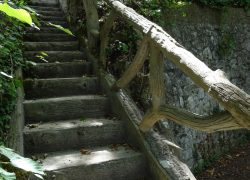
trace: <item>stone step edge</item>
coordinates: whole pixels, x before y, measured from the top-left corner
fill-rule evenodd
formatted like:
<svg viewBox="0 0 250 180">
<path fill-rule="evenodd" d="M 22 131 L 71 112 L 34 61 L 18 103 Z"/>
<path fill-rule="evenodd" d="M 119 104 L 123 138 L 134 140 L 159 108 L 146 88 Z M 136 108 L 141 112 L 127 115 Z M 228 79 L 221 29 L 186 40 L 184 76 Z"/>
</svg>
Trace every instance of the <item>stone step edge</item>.
<svg viewBox="0 0 250 180">
<path fill-rule="evenodd" d="M 83 119 L 65 120 L 50 122 L 38 123 L 30 124 L 26 124 L 23 131 L 24 134 L 28 133 L 43 132 L 56 131 L 61 130 L 76 129 L 80 127 L 97 127 L 99 128 L 108 124 L 114 124 L 114 123 L 118 124 L 122 124 L 122 121 L 118 120 L 114 120 L 105 118 L 81 118 Z"/>
<path fill-rule="evenodd" d="M 88 64 L 90 65 L 91 63 L 85 60 L 73 60 L 75 61 L 65 62 L 55 62 L 41 63 L 35 63 L 34 67 L 35 66 L 37 67 L 40 66 L 52 66 L 63 65 L 78 64 Z"/>
<path fill-rule="evenodd" d="M 53 102 L 67 101 L 69 100 L 69 101 L 82 99 L 83 100 L 90 100 L 101 99 L 105 99 L 106 101 L 107 97 L 104 95 L 78 95 L 76 96 L 71 96 L 61 97 L 49 98 L 45 98 L 33 100 L 24 100 L 23 102 L 24 106 L 26 104 L 32 103 L 30 104 L 35 103 L 48 103 L 52 101 Z"/>
<path fill-rule="evenodd" d="M 85 79 L 83 80 L 91 79 L 98 80 L 98 77 L 94 76 L 84 76 L 86 75 L 79 77 L 72 77 L 56 78 L 25 78 L 24 81 L 34 81 L 34 83 L 36 83 L 35 81 L 51 81 L 49 82 L 57 81 L 72 80 L 78 80 Z"/>
<path fill-rule="evenodd" d="M 101 164 L 107 162 L 116 161 L 121 159 L 132 158 L 140 156 L 142 156 L 142 154 L 130 148 L 125 146 L 125 147 L 121 146 L 114 149 L 113 149 L 112 144 L 111 146 L 107 146 L 85 150 L 86 149 L 79 149 L 79 151 L 65 151 L 50 153 L 46 154 L 46 158 L 41 160 L 43 164 L 45 171 L 51 171 L 55 170 L 60 169 L 60 170 L 78 166 L 89 166 L 97 164 Z M 44 157 L 44 154 L 37 154 L 39 155 L 34 155 L 37 157 Z M 69 162 L 71 163 L 66 163 Z"/>
</svg>

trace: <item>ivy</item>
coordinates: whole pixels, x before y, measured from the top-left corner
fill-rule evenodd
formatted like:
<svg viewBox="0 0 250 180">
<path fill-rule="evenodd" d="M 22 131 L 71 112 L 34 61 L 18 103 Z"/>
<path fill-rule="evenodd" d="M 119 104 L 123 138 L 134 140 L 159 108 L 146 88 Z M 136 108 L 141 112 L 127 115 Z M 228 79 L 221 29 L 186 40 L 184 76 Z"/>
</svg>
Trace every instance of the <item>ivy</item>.
<svg viewBox="0 0 250 180">
<path fill-rule="evenodd" d="M 8 134 L 9 126 L 9 120 L 11 119 L 11 115 L 15 107 L 16 101 L 16 96 L 17 98 L 16 92 L 17 88 L 21 86 L 21 81 L 17 79 L 14 74 L 18 67 L 23 67 L 25 64 L 22 54 L 22 48 L 23 46 L 22 37 L 24 33 L 24 29 L 25 25 L 17 19 L 8 16 L 4 13 L 0 13 L 0 72 L 0 142 L 5 142 Z M 19 1 L 19 4 L 24 4 L 24 2 Z"/>
</svg>

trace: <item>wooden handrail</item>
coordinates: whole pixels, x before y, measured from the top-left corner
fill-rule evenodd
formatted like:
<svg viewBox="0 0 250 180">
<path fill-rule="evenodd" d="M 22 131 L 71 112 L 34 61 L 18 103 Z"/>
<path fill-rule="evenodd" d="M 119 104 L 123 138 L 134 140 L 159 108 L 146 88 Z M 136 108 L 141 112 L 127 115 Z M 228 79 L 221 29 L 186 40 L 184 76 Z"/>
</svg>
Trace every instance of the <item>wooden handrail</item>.
<svg viewBox="0 0 250 180">
<path fill-rule="evenodd" d="M 116 0 L 105 0 L 116 13 L 124 19 L 130 24 L 132 24 L 135 29 L 139 30 L 145 34 L 148 32 L 151 27 L 155 27 L 151 31 L 148 39 L 151 44 L 154 44 L 155 49 L 159 49 L 166 58 L 171 61 L 181 70 L 194 81 L 196 85 L 202 88 L 211 96 L 221 105 L 234 116 L 226 119 L 231 121 L 220 121 L 225 124 L 223 125 L 225 126 L 219 125 L 225 129 L 214 126 L 210 126 L 212 127 L 203 129 L 208 132 L 223 130 L 245 128 L 250 129 L 250 96 L 242 90 L 236 86 L 231 83 L 224 75 L 224 73 L 220 70 L 213 71 L 204 63 L 197 58 L 177 42 L 167 33 L 158 25 L 150 21 L 141 15 L 137 13 L 132 9 L 126 6 L 120 2 Z M 154 118 L 149 118 L 148 119 L 146 115 L 140 127 L 142 131 L 143 130 L 148 130 L 155 122 L 159 120 L 158 116 L 154 116 Z M 173 116 L 167 116 L 167 111 L 162 110 L 154 113 L 163 114 L 169 119 L 177 122 L 178 123 L 185 124 L 197 129 L 197 123 L 195 126 L 191 123 L 182 123 L 189 118 L 187 118 L 182 121 L 175 121 L 181 118 L 170 118 Z M 235 127 L 228 128 L 226 124 L 229 123 Z M 150 125 L 150 127 L 144 127 L 144 125 Z M 157 75 L 157 77 L 161 77 L 161 75 Z M 156 94 L 152 94 L 153 98 Z M 159 118 L 163 118 L 162 114 Z M 156 78 L 155 81 L 159 81 Z M 155 108 L 153 105 L 153 109 Z M 201 125 L 202 128 L 202 122 Z"/>
</svg>

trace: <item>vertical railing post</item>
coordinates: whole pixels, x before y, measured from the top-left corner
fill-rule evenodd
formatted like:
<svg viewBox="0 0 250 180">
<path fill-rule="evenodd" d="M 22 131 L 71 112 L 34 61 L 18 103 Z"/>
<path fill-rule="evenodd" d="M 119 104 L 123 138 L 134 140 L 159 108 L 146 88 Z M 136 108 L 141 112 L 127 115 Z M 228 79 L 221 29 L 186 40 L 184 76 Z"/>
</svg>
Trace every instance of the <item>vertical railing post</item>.
<svg viewBox="0 0 250 180">
<path fill-rule="evenodd" d="M 154 112 L 158 111 L 160 106 L 165 104 L 165 93 L 164 74 L 164 66 L 163 55 L 159 49 L 152 43 L 150 45 L 150 75 L 149 79 L 150 91 L 152 95 L 152 108 Z"/>
<path fill-rule="evenodd" d="M 94 54 L 97 52 L 98 52 L 99 32 L 99 19 L 97 9 L 97 0 L 83 0 L 84 7 L 86 15 L 87 23 L 88 43 L 88 47 L 91 53 Z"/>
<path fill-rule="evenodd" d="M 105 69 L 106 69 L 106 55 L 107 57 L 106 53 L 106 50 L 108 46 L 109 38 L 109 34 L 112 28 L 114 21 L 116 17 L 116 13 L 112 10 L 109 15 L 107 19 L 100 32 L 100 53 L 99 57 L 101 66 Z"/>
<path fill-rule="evenodd" d="M 145 132 L 149 130 L 159 119 L 158 118 L 158 114 L 159 110 L 162 105 L 165 105 L 165 93 L 164 72 L 164 58 L 162 53 L 151 41 L 150 46 L 150 61 L 149 65 L 150 73 L 149 80 L 150 90 L 152 97 L 152 108 L 144 117 L 140 125 L 140 129 Z"/>
</svg>

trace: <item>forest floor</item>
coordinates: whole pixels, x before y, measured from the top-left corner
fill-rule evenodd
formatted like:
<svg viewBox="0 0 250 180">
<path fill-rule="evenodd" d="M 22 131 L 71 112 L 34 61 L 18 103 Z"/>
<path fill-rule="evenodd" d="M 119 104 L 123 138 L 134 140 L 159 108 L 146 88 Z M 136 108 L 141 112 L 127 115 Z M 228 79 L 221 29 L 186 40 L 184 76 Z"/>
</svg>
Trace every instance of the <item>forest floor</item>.
<svg viewBox="0 0 250 180">
<path fill-rule="evenodd" d="M 232 152 L 226 154 L 218 160 L 214 162 L 212 166 L 208 167 L 202 174 L 198 175 L 197 179 L 200 180 L 249 180 L 250 178 L 250 141 L 248 141 L 248 142 L 232 151 Z"/>
</svg>

